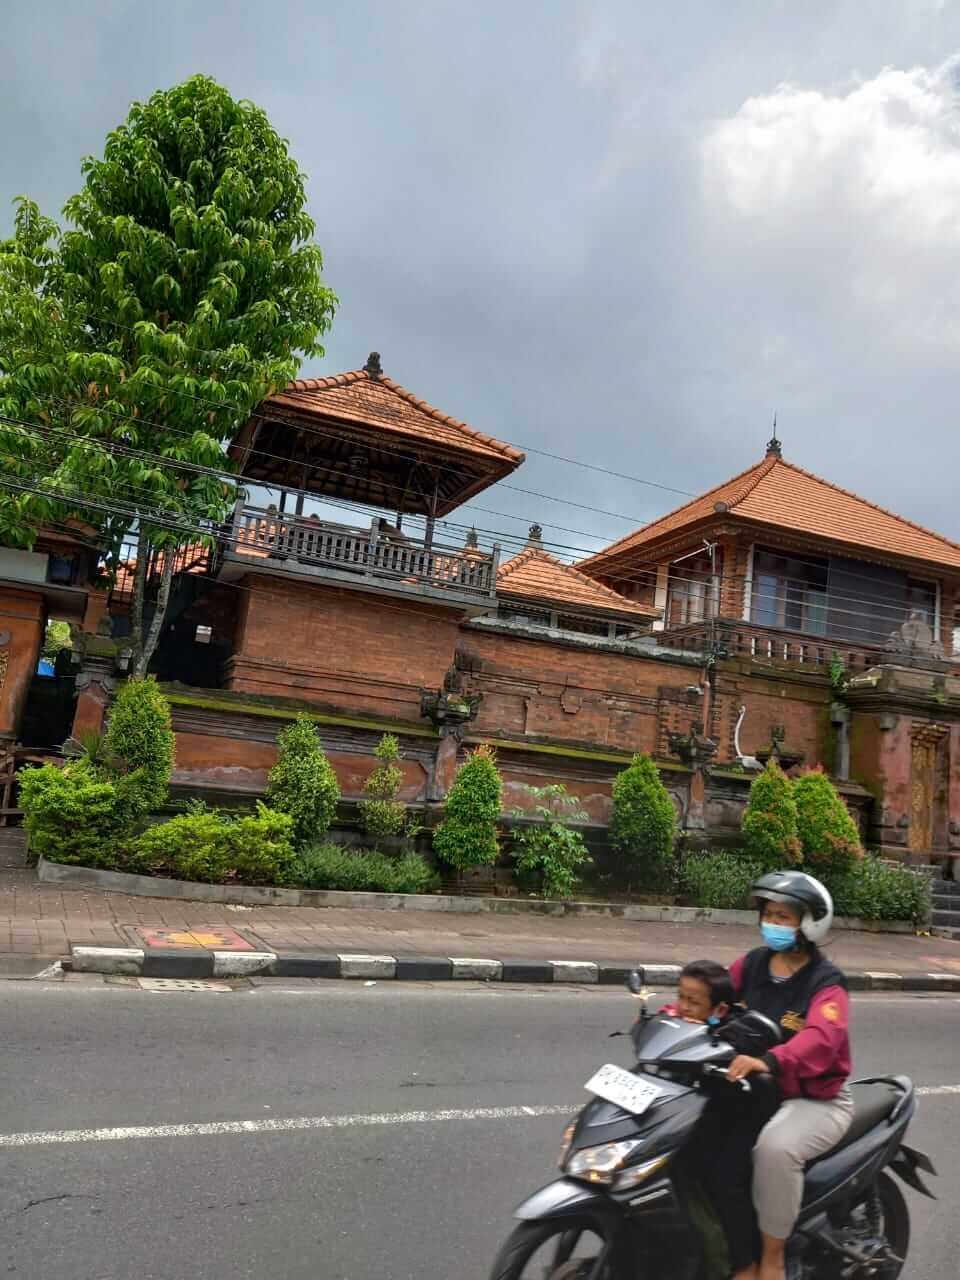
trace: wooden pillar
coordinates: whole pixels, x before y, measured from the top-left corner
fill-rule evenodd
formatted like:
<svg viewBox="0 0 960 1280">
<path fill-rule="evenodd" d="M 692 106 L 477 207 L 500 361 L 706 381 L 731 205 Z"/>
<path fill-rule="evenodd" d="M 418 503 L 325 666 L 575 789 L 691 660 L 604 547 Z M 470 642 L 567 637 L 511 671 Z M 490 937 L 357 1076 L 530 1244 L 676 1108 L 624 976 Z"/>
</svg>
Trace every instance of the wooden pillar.
<svg viewBox="0 0 960 1280">
<path fill-rule="evenodd" d="M 42 646 L 46 619 L 46 606 L 41 593 L 9 588 L 0 588 L 0 742 L 16 740 L 20 725 L 20 721 L 32 677 L 36 671 Z"/>
</svg>

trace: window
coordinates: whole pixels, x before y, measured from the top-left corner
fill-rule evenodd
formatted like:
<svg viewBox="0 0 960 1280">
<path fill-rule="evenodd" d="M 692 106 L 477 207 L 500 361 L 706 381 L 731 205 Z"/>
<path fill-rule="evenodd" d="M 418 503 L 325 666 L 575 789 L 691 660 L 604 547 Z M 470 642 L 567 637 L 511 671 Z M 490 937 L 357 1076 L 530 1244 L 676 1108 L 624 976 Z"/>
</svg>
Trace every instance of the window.
<svg viewBox="0 0 960 1280">
<path fill-rule="evenodd" d="M 550 627 L 551 616 L 548 610 L 524 609 L 501 603 L 498 607 L 498 617 L 504 620 L 513 620 L 539 626 Z"/>
<path fill-rule="evenodd" d="M 669 573 L 666 619 L 667 627 L 676 627 L 699 622 L 715 617 L 717 613 L 717 587 L 718 577 L 714 574 L 709 555 L 704 554 L 687 558 L 670 566 Z"/>
<path fill-rule="evenodd" d="M 814 558 L 802 560 L 757 547 L 755 551 L 751 612 L 751 620 L 758 625 L 822 636 L 827 635 L 827 595 L 828 561 Z"/>
<path fill-rule="evenodd" d="M 557 618 L 557 628 L 562 631 L 606 637 L 610 634 L 610 624 L 606 621 L 582 615 L 560 614 Z"/>
</svg>

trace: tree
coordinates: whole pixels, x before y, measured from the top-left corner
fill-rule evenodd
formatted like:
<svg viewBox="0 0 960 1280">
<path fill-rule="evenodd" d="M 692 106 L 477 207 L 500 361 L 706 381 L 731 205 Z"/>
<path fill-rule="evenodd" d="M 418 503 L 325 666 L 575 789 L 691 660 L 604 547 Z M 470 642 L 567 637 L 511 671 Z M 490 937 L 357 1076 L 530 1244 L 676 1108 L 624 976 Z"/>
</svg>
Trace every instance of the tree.
<svg viewBox="0 0 960 1280">
<path fill-rule="evenodd" d="M 551 898 L 569 898 L 580 879 L 576 873 L 580 866 L 591 861 L 581 832 L 572 828 L 572 824 L 589 821 L 589 813 L 580 806 L 578 797 L 570 795 L 563 784 L 552 784 L 542 787 L 526 786 L 525 791 L 533 803 L 532 809 L 513 808 L 511 816 L 522 819 L 536 817 L 536 825 L 518 828 L 511 834 L 518 851 L 517 870 L 522 875 L 540 871 L 542 877 L 544 896 Z"/>
<path fill-rule="evenodd" d="M 644 753 L 637 753 L 629 766 L 618 774 L 613 783 L 611 820 L 609 826 L 609 839 L 622 864 L 629 883 L 637 875 L 644 887 L 659 888 L 669 882 L 676 834 L 676 812 L 672 801 L 652 760 Z"/>
<path fill-rule="evenodd" d="M 381 737 L 374 753 L 378 763 L 364 782 L 365 798 L 359 802 L 360 821 L 365 833 L 373 839 L 399 836 L 403 834 L 406 826 L 406 807 L 397 797 L 404 777 L 399 765 L 401 757 L 398 738 L 394 735 L 385 733 Z"/>
<path fill-rule="evenodd" d="M 433 836 L 433 847 L 442 859 L 459 869 L 496 862 L 499 851 L 497 824 L 502 805 L 502 781 L 497 767 L 494 749 L 482 744 L 472 752 L 458 771 L 446 799 L 444 820 L 436 829 Z"/>
<path fill-rule="evenodd" d="M 775 760 L 771 759 L 764 770 L 751 784 L 750 795 L 742 820 L 741 827 L 748 856 L 760 864 L 764 872 L 801 865 L 802 856 L 800 841 L 798 837 L 797 808 L 790 782 Z"/>
<path fill-rule="evenodd" d="M 340 797 L 340 789 L 336 775 L 323 750 L 314 723 L 308 715 L 302 714 L 278 735 L 278 760 L 268 774 L 267 803 L 274 809 L 293 818 L 293 835 L 295 847 L 300 848 L 323 835 L 333 822 Z"/>
<path fill-rule="evenodd" d="M 863 857 L 863 850 L 857 826 L 847 807 L 831 781 L 820 768 L 803 773 L 793 784 L 793 794 L 797 811 L 798 836 L 802 847 L 803 862 L 816 874 L 844 872 Z"/>
<path fill-rule="evenodd" d="M 20 200 L 13 240 L 0 244 L 0 415 L 0 449 L 7 475 L 0 498 L 0 540 L 29 548 L 42 526 L 80 513 L 99 530 L 109 571 L 118 569 L 120 542 L 135 527 L 139 542 L 132 605 L 133 674 L 145 673 L 161 633 L 173 572 L 173 548 L 200 541 L 226 516 L 235 497 L 223 448 L 261 400 L 296 376 L 302 358 L 324 353 L 318 339 L 330 326 L 337 298 L 321 281 L 322 260 L 305 207 L 304 176 L 260 108 L 234 98 L 211 78 L 197 76 L 132 107 L 126 122 L 108 136 L 102 158 L 83 161 L 84 187 L 63 209 L 71 228 L 63 232 L 29 201 Z M 151 618 L 144 604 L 150 564 L 160 580 Z"/>
</svg>

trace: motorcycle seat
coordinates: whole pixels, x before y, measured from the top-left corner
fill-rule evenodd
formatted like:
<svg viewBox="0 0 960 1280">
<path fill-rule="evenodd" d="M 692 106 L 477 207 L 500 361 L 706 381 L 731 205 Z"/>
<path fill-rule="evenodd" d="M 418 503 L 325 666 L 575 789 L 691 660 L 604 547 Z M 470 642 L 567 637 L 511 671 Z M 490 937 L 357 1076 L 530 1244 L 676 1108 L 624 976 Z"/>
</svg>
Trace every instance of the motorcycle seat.
<svg viewBox="0 0 960 1280">
<path fill-rule="evenodd" d="M 902 1090 L 893 1084 L 879 1081 L 851 1082 L 850 1089 L 854 1104 L 854 1115 L 849 1129 L 838 1144 L 816 1160 L 810 1162 L 807 1167 L 831 1156 L 851 1145 L 888 1117 L 903 1096 Z"/>
</svg>

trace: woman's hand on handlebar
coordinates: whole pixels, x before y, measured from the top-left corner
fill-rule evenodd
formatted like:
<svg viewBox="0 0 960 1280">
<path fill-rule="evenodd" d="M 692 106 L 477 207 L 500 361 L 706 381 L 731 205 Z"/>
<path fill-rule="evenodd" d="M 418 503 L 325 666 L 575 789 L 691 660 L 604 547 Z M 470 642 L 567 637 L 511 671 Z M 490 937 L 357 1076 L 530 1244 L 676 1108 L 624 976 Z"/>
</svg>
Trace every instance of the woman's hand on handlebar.
<svg viewBox="0 0 960 1280">
<path fill-rule="evenodd" d="M 727 1078 L 731 1081 L 743 1080 L 750 1075 L 758 1073 L 769 1073 L 770 1067 L 761 1059 L 741 1054 L 734 1059 L 727 1071 Z"/>
</svg>

